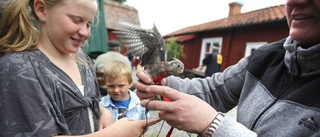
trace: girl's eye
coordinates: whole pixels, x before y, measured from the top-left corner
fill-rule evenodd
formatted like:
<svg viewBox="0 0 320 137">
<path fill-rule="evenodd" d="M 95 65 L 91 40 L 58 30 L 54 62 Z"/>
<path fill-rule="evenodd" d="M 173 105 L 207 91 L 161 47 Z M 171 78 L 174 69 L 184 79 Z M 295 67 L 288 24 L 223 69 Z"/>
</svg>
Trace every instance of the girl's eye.
<svg viewBox="0 0 320 137">
<path fill-rule="evenodd" d="M 87 23 L 87 28 L 89 28 L 93 25 L 91 23 Z"/>
<path fill-rule="evenodd" d="M 83 21 L 82 20 L 81 18 L 73 18 L 73 20 L 75 23 L 79 23 Z"/>
<path fill-rule="evenodd" d="M 93 25 L 92 24 L 91 22 L 87 22 L 81 18 L 79 17 L 71 17 L 72 21 L 77 24 L 81 24 L 79 23 L 83 24 L 82 23 L 86 25 L 87 28 L 89 28 Z"/>
</svg>

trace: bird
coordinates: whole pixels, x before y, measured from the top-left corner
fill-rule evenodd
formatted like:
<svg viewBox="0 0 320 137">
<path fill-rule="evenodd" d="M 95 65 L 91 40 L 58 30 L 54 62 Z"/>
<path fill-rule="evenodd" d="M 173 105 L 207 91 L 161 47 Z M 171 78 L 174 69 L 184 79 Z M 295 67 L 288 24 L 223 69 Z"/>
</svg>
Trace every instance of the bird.
<svg viewBox="0 0 320 137">
<path fill-rule="evenodd" d="M 170 59 L 170 61 L 167 60 L 167 50 L 165 45 L 165 41 L 154 24 L 153 23 L 153 28 L 148 30 L 132 24 L 124 22 L 117 22 L 115 25 L 115 31 L 112 32 L 116 34 L 123 40 L 126 47 L 128 47 L 128 51 L 134 55 L 140 57 L 139 64 L 143 67 L 145 71 L 152 80 L 152 84 L 161 85 L 161 80 L 166 77 L 172 75 L 182 74 L 184 70 L 184 64 L 179 59 L 175 58 Z M 156 95 L 153 100 L 159 100 L 170 101 L 168 98 Z M 170 137 L 174 128 L 172 126 L 166 136 Z"/>
<path fill-rule="evenodd" d="M 125 22 L 115 22 L 115 27 L 113 33 L 117 34 L 122 40 L 124 44 L 128 49 L 129 52 L 135 56 L 139 57 L 139 64 L 143 67 L 145 71 L 153 81 L 153 84 L 161 85 L 161 80 L 166 77 L 171 75 L 175 75 L 182 74 L 184 70 L 184 64 L 179 59 L 173 58 L 167 61 L 167 50 L 165 45 L 165 41 L 154 24 L 152 29 L 144 29 L 138 26 Z"/>
</svg>

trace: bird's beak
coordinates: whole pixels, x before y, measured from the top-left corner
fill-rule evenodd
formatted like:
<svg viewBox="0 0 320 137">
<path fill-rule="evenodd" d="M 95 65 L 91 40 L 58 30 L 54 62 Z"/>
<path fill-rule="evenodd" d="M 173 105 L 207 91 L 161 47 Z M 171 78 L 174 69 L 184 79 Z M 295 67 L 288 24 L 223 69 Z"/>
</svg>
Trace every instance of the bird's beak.
<svg viewBox="0 0 320 137">
<path fill-rule="evenodd" d="M 178 73 L 181 74 L 185 71 L 182 69 L 183 70 L 179 70 Z"/>
</svg>

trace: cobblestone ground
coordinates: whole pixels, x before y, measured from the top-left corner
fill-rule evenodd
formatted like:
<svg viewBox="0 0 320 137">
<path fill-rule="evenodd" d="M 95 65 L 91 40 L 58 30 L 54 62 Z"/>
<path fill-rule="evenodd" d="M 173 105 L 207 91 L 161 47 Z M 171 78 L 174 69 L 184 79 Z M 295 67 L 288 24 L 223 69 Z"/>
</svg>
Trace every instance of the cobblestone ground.
<svg viewBox="0 0 320 137">
<path fill-rule="evenodd" d="M 160 122 L 148 128 L 148 131 L 146 132 L 144 137 L 165 137 L 171 127 L 171 126 L 166 123 L 167 122 L 160 121 Z M 197 134 L 191 134 L 184 131 L 178 130 L 179 129 L 174 129 L 172 134 L 171 137 L 197 137 Z M 234 118 L 236 117 L 236 108 L 232 110 L 231 109 L 228 113 L 224 114 L 230 116 Z M 157 117 L 158 114 L 157 111 L 150 111 L 150 118 Z"/>
</svg>

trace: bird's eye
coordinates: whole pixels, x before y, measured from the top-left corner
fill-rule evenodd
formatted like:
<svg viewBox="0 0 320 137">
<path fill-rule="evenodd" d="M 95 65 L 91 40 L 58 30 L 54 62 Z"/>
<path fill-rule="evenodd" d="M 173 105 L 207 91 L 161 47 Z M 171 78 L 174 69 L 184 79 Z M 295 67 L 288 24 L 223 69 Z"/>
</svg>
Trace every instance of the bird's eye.
<svg viewBox="0 0 320 137">
<path fill-rule="evenodd" d="M 177 66 L 180 67 L 180 65 Z"/>
</svg>

